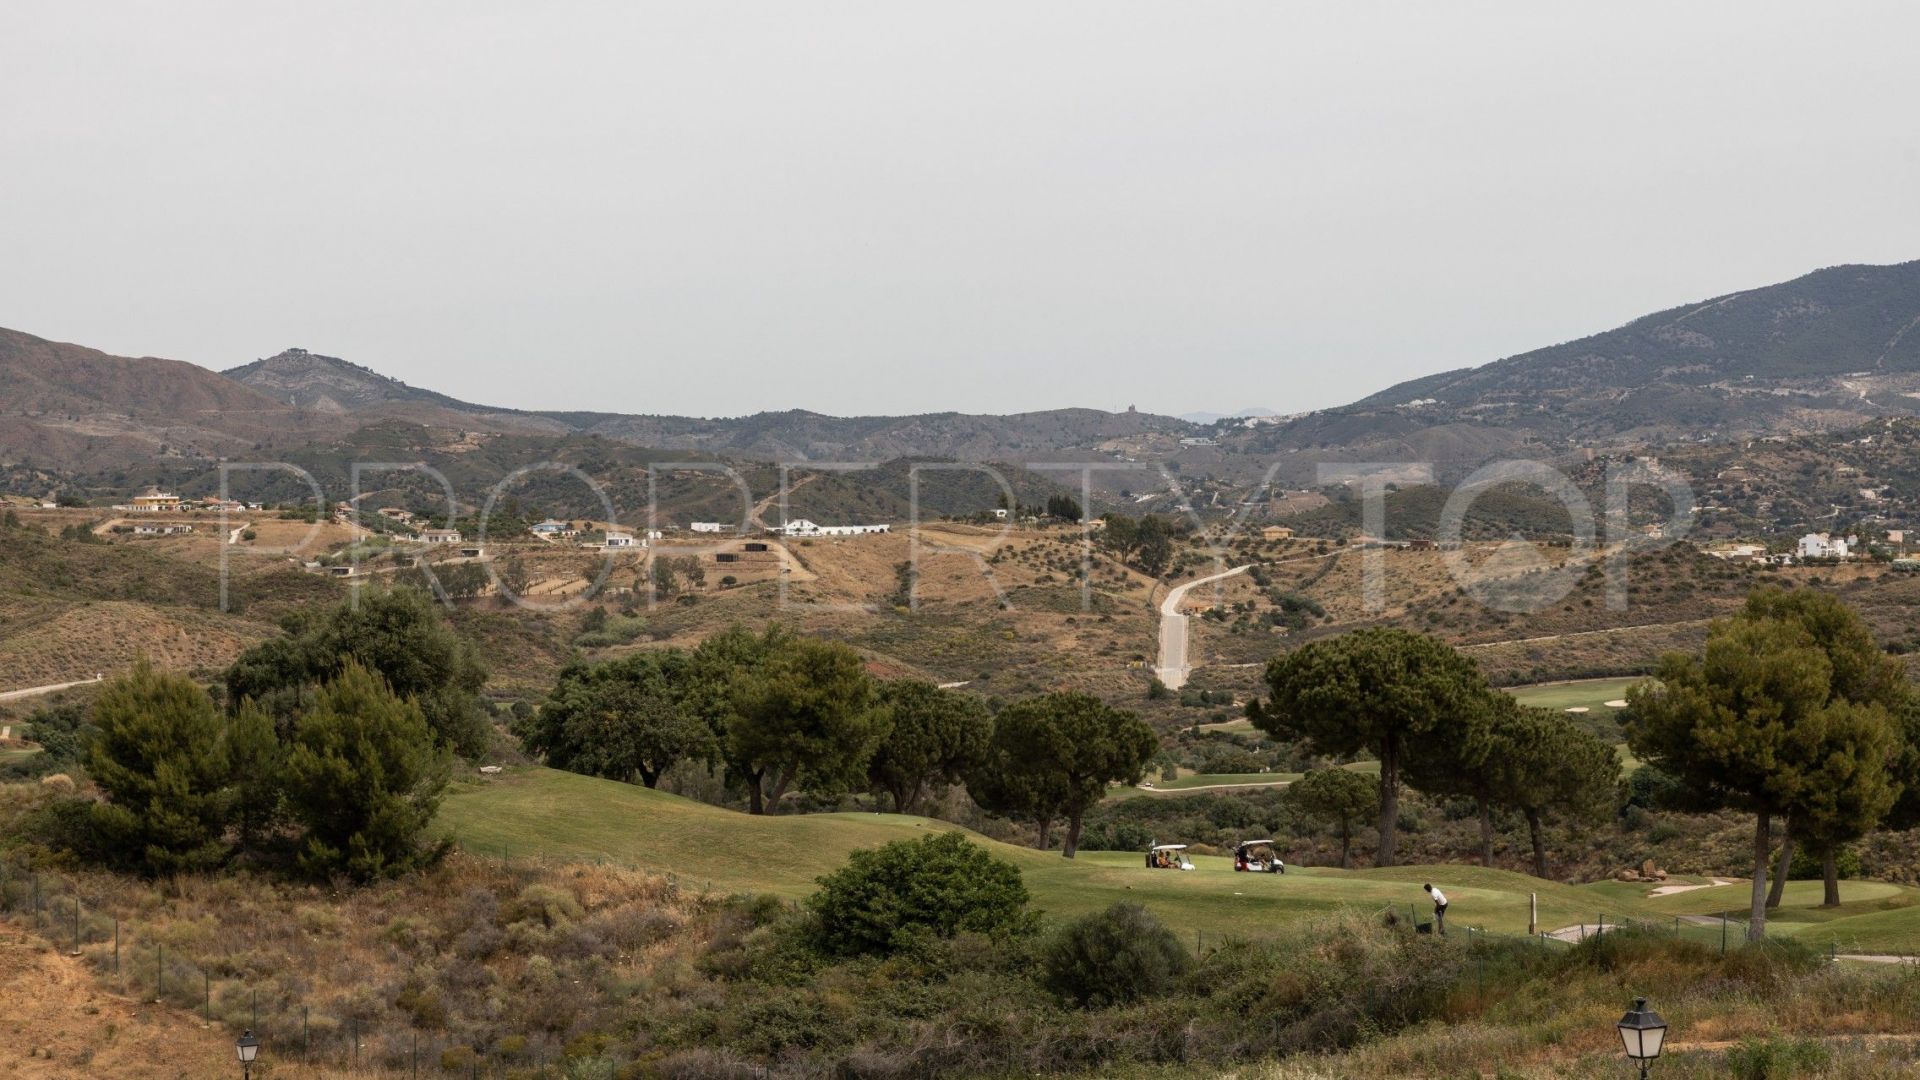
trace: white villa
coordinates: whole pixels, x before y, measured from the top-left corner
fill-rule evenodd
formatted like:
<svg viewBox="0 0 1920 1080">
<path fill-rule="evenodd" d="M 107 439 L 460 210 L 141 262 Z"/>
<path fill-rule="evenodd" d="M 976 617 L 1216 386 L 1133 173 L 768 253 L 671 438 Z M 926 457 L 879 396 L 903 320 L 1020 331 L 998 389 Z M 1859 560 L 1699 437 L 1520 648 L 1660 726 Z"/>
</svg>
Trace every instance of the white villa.
<svg viewBox="0 0 1920 1080">
<path fill-rule="evenodd" d="M 1828 558 L 1845 559 L 1849 557 L 1847 538 L 1833 537 L 1826 533 L 1808 533 L 1797 543 L 1796 554 L 1801 558 Z"/>
<path fill-rule="evenodd" d="M 623 548 L 632 548 L 636 542 L 634 535 L 610 532 L 605 535 L 604 547 L 608 549 Z"/>
<path fill-rule="evenodd" d="M 421 542 L 431 544 L 458 544 L 462 542 L 462 536 L 459 531 L 450 529 L 428 529 L 422 531 L 418 538 Z"/>
<path fill-rule="evenodd" d="M 698 533 L 719 533 L 725 531 L 725 526 L 718 522 L 691 522 L 689 526 L 691 532 Z"/>
<path fill-rule="evenodd" d="M 787 536 L 815 537 L 820 536 L 844 536 L 863 535 L 890 532 L 890 525 L 885 524 L 873 525 L 849 525 L 823 526 L 806 519 L 797 519 L 773 530 Z"/>
</svg>

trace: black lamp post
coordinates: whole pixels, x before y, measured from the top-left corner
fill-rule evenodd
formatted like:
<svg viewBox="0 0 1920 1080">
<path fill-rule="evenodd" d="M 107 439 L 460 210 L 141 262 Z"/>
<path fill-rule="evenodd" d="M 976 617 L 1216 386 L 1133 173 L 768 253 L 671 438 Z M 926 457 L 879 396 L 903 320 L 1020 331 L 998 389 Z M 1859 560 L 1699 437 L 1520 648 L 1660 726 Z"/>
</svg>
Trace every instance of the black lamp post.
<svg viewBox="0 0 1920 1080">
<path fill-rule="evenodd" d="M 1659 1057 L 1662 1051 L 1667 1025 L 1657 1012 L 1648 1009 L 1646 998 L 1637 998 L 1633 1008 L 1625 1014 L 1616 1026 L 1624 1045 L 1626 1056 L 1639 1065 L 1641 1080 L 1646 1080 L 1650 1063 Z"/>
<path fill-rule="evenodd" d="M 237 1040 L 235 1046 L 237 1057 L 243 1068 L 243 1077 L 250 1077 L 251 1067 L 258 1054 L 260 1043 L 250 1029 Z"/>
</svg>

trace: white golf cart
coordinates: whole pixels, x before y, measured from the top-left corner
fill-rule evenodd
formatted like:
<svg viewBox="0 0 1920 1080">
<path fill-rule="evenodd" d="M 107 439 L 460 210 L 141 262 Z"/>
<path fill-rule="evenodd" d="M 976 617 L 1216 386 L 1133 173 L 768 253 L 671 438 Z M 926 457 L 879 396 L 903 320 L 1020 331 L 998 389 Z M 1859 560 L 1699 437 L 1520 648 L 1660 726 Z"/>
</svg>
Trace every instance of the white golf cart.
<svg viewBox="0 0 1920 1080">
<path fill-rule="evenodd" d="M 1188 845 L 1183 844 L 1161 844 L 1151 846 L 1146 855 L 1146 868 L 1154 869 L 1194 870 L 1194 866 L 1184 853 Z"/>
<path fill-rule="evenodd" d="M 1234 871 L 1239 872 L 1270 873 L 1284 874 L 1286 869 L 1283 861 L 1278 855 L 1272 839 L 1244 840 L 1236 846 L 1234 860 Z"/>
</svg>

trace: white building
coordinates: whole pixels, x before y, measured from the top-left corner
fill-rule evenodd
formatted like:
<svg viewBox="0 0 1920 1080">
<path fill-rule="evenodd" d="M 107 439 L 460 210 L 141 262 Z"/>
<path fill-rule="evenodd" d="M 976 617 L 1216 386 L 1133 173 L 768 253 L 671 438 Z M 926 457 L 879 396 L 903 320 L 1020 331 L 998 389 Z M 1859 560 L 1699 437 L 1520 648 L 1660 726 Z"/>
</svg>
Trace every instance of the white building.
<svg viewBox="0 0 1920 1080">
<path fill-rule="evenodd" d="M 815 537 L 820 536 L 847 536 L 873 534 L 890 532 L 890 525 L 885 524 L 873 525 L 855 525 L 823 526 L 805 519 L 798 519 L 773 530 L 787 536 Z"/>
<path fill-rule="evenodd" d="M 725 531 L 725 526 L 718 522 L 691 522 L 689 528 L 693 533 L 719 533 Z"/>
<path fill-rule="evenodd" d="M 623 548 L 632 548 L 636 542 L 634 535 L 610 532 L 605 535 L 604 547 L 608 549 Z"/>
<path fill-rule="evenodd" d="M 1797 543 L 1796 554 L 1801 558 L 1826 558 L 1845 559 L 1849 557 L 1847 540 L 1843 538 L 1836 538 L 1824 533 L 1808 533 Z"/>
<path fill-rule="evenodd" d="M 1708 555 L 1728 561 L 1742 562 L 1763 561 L 1767 553 L 1766 545 L 1754 543 L 1740 543 L 1721 547 L 1711 548 L 1706 551 Z"/>
<path fill-rule="evenodd" d="M 420 533 L 418 539 L 422 542 L 430 544 L 458 544 L 462 542 L 462 537 L 460 531 L 448 529 L 427 529 Z"/>
</svg>

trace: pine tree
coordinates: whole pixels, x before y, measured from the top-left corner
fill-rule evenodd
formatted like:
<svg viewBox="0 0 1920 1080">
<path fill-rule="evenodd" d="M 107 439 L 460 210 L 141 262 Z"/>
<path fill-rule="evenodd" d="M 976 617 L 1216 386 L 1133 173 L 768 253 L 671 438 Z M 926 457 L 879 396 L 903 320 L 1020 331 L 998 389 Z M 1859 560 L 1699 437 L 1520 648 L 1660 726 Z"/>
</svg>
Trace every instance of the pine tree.
<svg viewBox="0 0 1920 1080">
<path fill-rule="evenodd" d="M 1449 739 L 1441 730 L 1451 723 L 1474 722 L 1489 690 L 1477 666 L 1446 644 L 1428 636 L 1394 628 L 1369 628 L 1314 642 L 1270 662 L 1265 676 L 1272 696 L 1264 706 L 1249 708 L 1249 715 L 1262 731 L 1288 741 L 1304 741 L 1320 755 L 1347 755 L 1369 750 L 1381 761 L 1378 866 L 1391 866 L 1395 862 L 1399 787 L 1403 762 L 1432 739 Z"/>
<path fill-rule="evenodd" d="M 437 746 L 421 710 L 413 701 L 400 699 L 379 675 L 351 660 L 334 680 L 321 687 L 297 722 L 286 761 L 286 794 L 291 816 L 302 830 L 299 858 L 302 869 L 315 876 L 344 875 L 361 881 L 396 874 L 421 864 L 432 853 L 421 846 L 448 779 L 450 759 L 444 747 Z"/>
<path fill-rule="evenodd" d="M 94 807 L 93 818 L 101 842 L 112 857 L 156 875 L 206 869 L 218 864 L 228 853 L 224 837 L 229 800 L 229 767 L 218 708 L 203 689 L 185 676 L 161 672 L 143 657 L 129 673 L 106 684 L 92 710 L 96 730 L 90 742 L 88 769 L 107 799 Z"/>
</svg>

